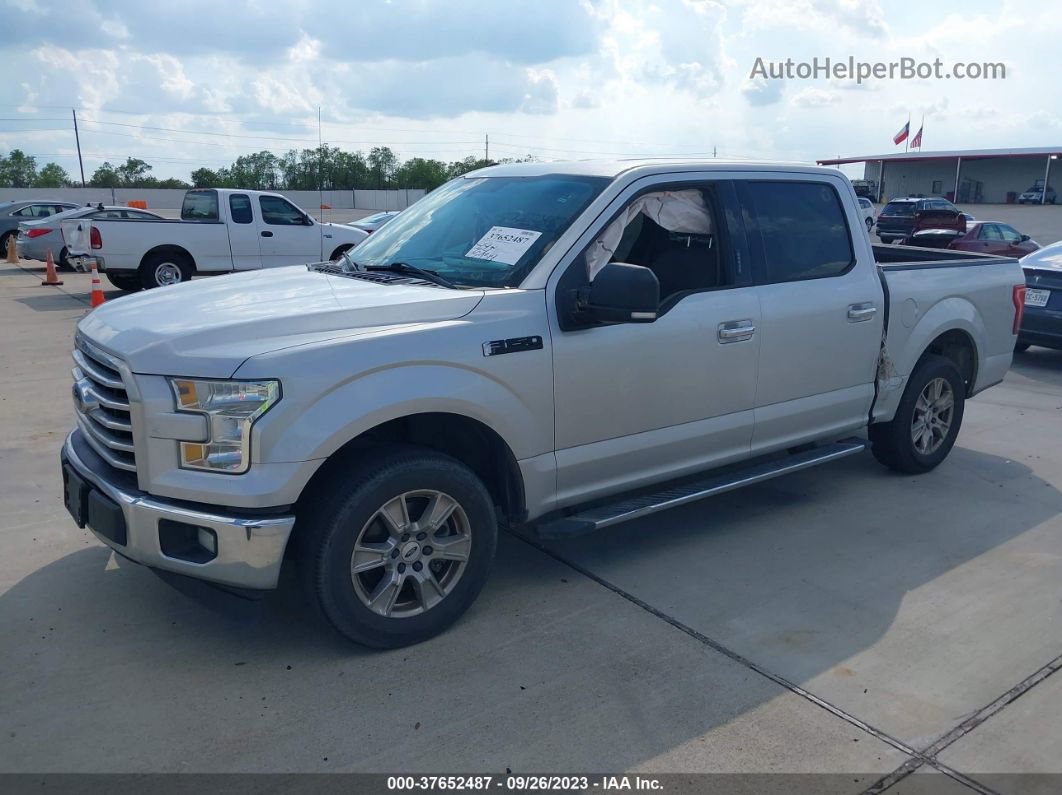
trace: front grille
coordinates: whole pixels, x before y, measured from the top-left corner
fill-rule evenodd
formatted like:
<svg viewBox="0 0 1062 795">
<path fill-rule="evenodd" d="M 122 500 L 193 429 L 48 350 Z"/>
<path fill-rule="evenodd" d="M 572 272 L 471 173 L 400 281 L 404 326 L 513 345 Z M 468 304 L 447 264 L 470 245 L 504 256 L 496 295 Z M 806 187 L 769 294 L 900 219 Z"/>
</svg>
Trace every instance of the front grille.
<svg viewBox="0 0 1062 795">
<path fill-rule="evenodd" d="M 73 395 L 78 424 L 89 443 L 102 458 L 116 468 L 136 472 L 136 467 L 129 401 L 123 379 L 114 358 L 96 349 L 79 336 L 75 340 L 73 376 L 74 380 Z"/>
</svg>

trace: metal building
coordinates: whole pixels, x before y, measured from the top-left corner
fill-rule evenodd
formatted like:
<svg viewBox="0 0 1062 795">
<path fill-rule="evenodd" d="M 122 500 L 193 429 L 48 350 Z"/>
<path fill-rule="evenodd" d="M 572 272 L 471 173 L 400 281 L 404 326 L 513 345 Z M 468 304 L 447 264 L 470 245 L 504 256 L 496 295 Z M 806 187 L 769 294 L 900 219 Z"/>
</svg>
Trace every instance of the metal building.
<svg viewBox="0 0 1062 795">
<path fill-rule="evenodd" d="M 1062 179 L 1062 174 L 1054 173 L 1059 165 L 1056 161 L 1062 151 L 1061 146 L 1021 148 L 910 152 L 817 160 L 821 165 L 836 165 L 864 163 L 865 190 L 878 201 L 907 196 L 942 196 L 957 203 L 1014 203 L 1030 188 L 1039 189 L 1036 201 L 1050 203 L 1054 199 L 1052 179 Z M 1046 183 L 1048 190 L 1041 189 Z"/>
</svg>

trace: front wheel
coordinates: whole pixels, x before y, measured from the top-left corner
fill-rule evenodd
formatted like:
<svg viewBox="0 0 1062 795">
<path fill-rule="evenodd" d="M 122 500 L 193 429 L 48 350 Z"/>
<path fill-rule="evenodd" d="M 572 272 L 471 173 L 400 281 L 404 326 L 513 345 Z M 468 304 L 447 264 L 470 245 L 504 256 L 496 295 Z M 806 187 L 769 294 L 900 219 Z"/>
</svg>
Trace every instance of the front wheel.
<svg viewBox="0 0 1062 795">
<path fill-rule="evenodd" d="M 324 484 L 299 515 L 296 532 L 300 549 L 300 567 L 308 590 L 332 625 L 342 634 L 360 644 L 380 648 L 394 648 L 421 642 L 445 630 L 467 610 L 485 583 L 493 561 L 497 540 L 497 521 L 491 498 L 479 478 L 460 462 L 431 450 L 407 446 L 376 457 L 351 471 L 340 472 L 333 482 Z"/>
<path fill-rule="evenodd" d="M 866 218 L 865 221 L 868 231 L 872 230 L 874 222 L 872 218 Z"/>
<path fill-rule="evenodd" d="M 953 446 L 961 425 L 964 410 L 965 386 L 962 376 L 953 362 L 945 357 L 930 354 L 920 362 L 910 377 L 893 420 L 887 423 L 871 425 L 869 431 L 874 456 L 879 462 L 896 471 L 917 474 L 930 471 L 945 459 Z"/>
</svg>

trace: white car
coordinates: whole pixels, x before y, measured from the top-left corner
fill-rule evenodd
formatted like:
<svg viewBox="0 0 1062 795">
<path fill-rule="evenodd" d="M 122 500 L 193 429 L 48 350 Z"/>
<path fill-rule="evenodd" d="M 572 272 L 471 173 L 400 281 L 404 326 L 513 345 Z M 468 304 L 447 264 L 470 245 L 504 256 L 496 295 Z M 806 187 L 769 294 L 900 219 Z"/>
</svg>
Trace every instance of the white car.
<svg viewBox="0 0 1062 795">
<path fill-rule="evenodd" d="M 874 205 L 869 198 L 859 197 L 857 200 L 860 211 L 868 232 L 872 229 L 875 221 L 875 210 Z"/>
<path fill-rule="evenodd" d="M 320 222 L 278 193 L 234 189 L 192 189 L 185 194 L 180 220 L 137 220 L 93 219 L 90 256 L 115 287 L 128 291 L 187 282 L 195 274 L 225 273 L 338 259 L 346 251 L 364 240 L 369 234 L 348 225 Z M 86 261 L 87 257 L 70 257 L 75 266 Z"/>
</svg>

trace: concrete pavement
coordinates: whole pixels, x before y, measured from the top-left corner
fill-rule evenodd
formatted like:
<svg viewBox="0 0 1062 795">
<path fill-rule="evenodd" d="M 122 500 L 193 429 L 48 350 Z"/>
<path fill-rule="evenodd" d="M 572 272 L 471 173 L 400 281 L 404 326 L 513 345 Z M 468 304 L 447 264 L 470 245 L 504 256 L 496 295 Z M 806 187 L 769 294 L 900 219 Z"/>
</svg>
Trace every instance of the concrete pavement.
<svg viewBox="0 0 1062 795">
<path fill-rule="evenodd" d="M 1021 780 L 994 774 L 1058 771 L 1060 680 L 1052 674 L 1062 652 L 1062 609 L 1057 586 L 1062 574 L 1062 353 L 1035 348 L 1019 356 L 1005 383 L 970 401 L 956 451 L 937 471 L 917 478 L 892 475 L 865 455 L 658 515 L 590 537 L 539 547 L 505 535 L 492 580 L 474 608 L 451 632 L 415 648 L 383 653 L 354 648 L 308 616 L 290 576 L 262 603 L 232 602 L 202 588 L 188 596 L 119 558 L 71 523 L 61 504 L 57 450 L 72 421 L 69 351 L 74 323 L 87 309 L 88 276 L 64 273 L 64 288 L 40 288 L 40 269 L 0 265 L 0 585 L 0 771 L 368 771 L 383 772 L 530 771 L 831 772 L 852 774 L 849 792 L 859 792 L 877 781 L 906 793 L 926 781 L 1020 792 Z"/>
</svg>

